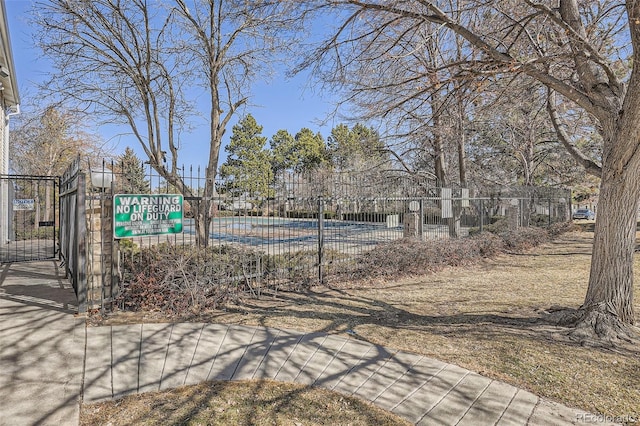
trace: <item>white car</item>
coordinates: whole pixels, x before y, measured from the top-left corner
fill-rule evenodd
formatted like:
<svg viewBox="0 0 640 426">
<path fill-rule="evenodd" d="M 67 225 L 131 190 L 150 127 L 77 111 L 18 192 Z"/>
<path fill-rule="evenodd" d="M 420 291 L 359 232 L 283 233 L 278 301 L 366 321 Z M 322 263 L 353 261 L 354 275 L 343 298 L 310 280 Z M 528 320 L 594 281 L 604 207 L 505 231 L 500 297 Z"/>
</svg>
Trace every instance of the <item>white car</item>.
<svg viewBox="0 0 640 426">
<path fill-rule="evenodd" d="M 574 220 L 579 219 L 594 220 L 595 218 L 595 213 L 589 209 L 578 209 L 573 213 L 572 218 Z"/>
</svg>

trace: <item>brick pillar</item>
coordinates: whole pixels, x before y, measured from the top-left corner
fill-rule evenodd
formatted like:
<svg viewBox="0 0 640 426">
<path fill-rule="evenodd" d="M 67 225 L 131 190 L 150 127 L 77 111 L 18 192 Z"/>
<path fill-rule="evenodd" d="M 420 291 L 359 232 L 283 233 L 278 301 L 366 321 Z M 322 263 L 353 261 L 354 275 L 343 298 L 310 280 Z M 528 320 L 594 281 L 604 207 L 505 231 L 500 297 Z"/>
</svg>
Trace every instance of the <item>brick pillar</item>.
<svg viewBox="0 0 640 426">
<path fill-rule="evenodd" d="M 113 273 L 114 255 L 113 228 L 112 215 L 113 209 L 112 205 L 113 201 L 111 197 L 103 194 L 87 197 L 87 233 L 88 239 L 87 274 L 88 305 L 89 309 L 103 308 L 112 301 L 113 293 Z"/>
</svg>

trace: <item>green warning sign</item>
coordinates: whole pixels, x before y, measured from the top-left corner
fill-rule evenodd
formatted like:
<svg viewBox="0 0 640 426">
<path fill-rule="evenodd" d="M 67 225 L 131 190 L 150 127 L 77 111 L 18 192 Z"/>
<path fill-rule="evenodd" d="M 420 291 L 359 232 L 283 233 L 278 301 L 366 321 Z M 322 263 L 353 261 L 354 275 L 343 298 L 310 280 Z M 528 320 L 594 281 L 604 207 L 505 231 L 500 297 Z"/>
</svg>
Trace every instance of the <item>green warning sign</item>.
<svg viewBox="0 0 640 426">
<path fill-rule="evenodd" d="M 183 196 L 179 194 L 116 194 L 114 198 L 114 238 L 122 238 L 140 236 L 181 233 L 183 229 Z"/>
</svg>

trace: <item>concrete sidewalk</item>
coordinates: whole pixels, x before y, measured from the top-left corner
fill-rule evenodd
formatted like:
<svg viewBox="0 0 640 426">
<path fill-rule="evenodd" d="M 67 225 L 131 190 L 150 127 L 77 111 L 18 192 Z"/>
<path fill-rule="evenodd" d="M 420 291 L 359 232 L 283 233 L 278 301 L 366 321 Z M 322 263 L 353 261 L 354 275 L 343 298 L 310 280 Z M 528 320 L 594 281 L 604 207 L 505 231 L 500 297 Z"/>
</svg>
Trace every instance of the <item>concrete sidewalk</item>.
<svg viewBox="0 0 640 426">
<path fill-rule="evenodd" d="M 9 426 L 34 425 L 77 425 L 79 420 L 79 404 L 85 345 L 85 320 L 74 316 L 77 311 L 74 292 L 53 261 L 2 265 L 0 275 L 0 424 Z"/>
<path fill-rule="evenodd" d="M 3 265 L 0 280 L 0 425 L 78 425 L 80 401 L 91 402 L 121 397 L 128 394 L 165 389 L 211 380 L 272 379 L 322 387 L 368 400 L 417 424 L 434 425 L 521 425 L 525 424 L 540 425 L 585 424 L 584 420 L 595 419 L 586 413 L 544 400 L 528 392 L 453 365 L 422 356 L 373 345 L 350 337 L 258 327 L 196 323 L 148 324 L 86 328 L 84 319 L 75 317 L 75 297 L 67 282 L 57 272 L 53 261 L 23 264 Z"/>
<path fill-rule="evenodd" d="M 530 393 L 501 382 L 495 381 L 459 367 L 418 355 L 395 351 L 347 337 L 317 333 L 306 334 L 288 330 L 232 325 L 179 323 L 175 324 L 147 324 L 89 328 L 87 332 L 86 374 L 84 380 L 84 401 L 89 402 L 118 398 L 133 393 L 160 390 L 212 380 L 235 380 L 272 379 L 322 387 L 362 398 L 420 425 L 552 425 L 577 424 L 588 417 L 587 413 L 543 400 Z"/>
</svg>

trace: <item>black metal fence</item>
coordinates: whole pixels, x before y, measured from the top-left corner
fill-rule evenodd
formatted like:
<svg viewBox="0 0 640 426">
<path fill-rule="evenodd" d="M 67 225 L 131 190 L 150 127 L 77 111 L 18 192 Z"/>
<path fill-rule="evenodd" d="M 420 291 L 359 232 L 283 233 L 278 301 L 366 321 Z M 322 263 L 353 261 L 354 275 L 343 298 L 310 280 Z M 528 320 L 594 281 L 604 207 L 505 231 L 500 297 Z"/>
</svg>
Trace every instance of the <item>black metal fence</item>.
<svg viewBox="0 0 640 426">
<path fill-rule="evenodd" d="M 58 178 L 47 176 L 13 175 L 1 175 L 0 180 L 0 216 L 3 220 L 0 224 L 0 237 L 3 241 L 0 245 L 0 262 L 4 263 L 51 259 L 57 255 L 57 233 L 58 219 L 56 202 L 58 195 Z"/>
<path fill-rule="evenodd" d="M 86 266 L 87 246 L 86 220 L 87 216 L 86 205 L 86 175 L 81 166 L 80 158 L 70 164 L 60 180 L 60 253 L 65 269 L 65 277 L 69 278 L 78 299 L 78 312 L 87 312 L 87 270 Z"/>
<path fill-rule="evenodd" d="M 103 307 L 116 301 L 121 289 L 141 279 L 148 271 L 149 279 L 167 281 L 185 279 L 204 280 L 211 286 L 241 287 L 257 295 L 265 288 L 322 282 L 335 271 L 380 244 L 404 238 L 432 239 L 462 238 L 491 226 L 510 228 L 567 221 L 570 213 L 570 192 L 566 190 L 519 188 L 482 193 L 461 188 L 439 188 L 431 182 L 394 174 L 358 175 L 345 173 L 281 174 L 261 189 L 244 190 L 232 182 L 219 182 L 212 197 L 202 197 L 205 179 L 199 169 L 183 169 L 181 175 L 190 192 L 184 199 L 182 233 L 113 239 L 113 194 L 147 192 L 157 194 L 177 193 L 173 186 L 150 169 L 134 185 L 130 171 L 119 170 L 111 164 L 98 166 L 99 175 L 109 175 L 108 183 L 91 184 L 89 165 L 85 173 L 78 166 L 63 179 L 61 202 L 63 218 L 61 248 L 73 281 L 86 280 L 88 307 Z M 206 248 L 197 248 L 196 221 L 204 202 L 208 208 L 210 224 Z M 159 263 L 163 263 L 163 276 L 152 276 Z M 83 181 L 87 186 L 83 196 Z"/>
</svg>

